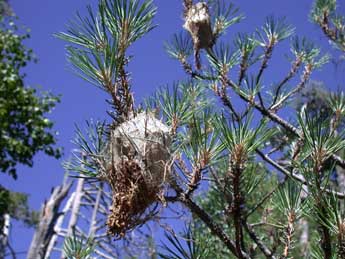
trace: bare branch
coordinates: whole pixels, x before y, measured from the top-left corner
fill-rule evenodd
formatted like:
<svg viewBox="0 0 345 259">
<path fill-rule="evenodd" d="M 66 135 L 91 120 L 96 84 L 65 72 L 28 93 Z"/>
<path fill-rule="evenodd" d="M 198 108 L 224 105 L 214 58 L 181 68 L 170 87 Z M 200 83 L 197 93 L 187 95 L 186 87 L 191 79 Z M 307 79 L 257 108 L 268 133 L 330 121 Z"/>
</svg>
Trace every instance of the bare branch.
<svg viewBox="0 0 345 259">
<path fill-rule="evenodd" d="M 184 196 L 179 196 L 179 200 L 184 204 L 195 214 L 208 226 L 212 233 L 219 237 L 234 255 L 239 258 L 250 258 L 249 255 L 242 251 L 242 256 L 244 257 L 240 257 L 237 253 L 236 247 L 235 243 L 231 240 L 223 230 L 222 227 L 215 223 L 213 219 L 201 208 L 189 198 L 188 198 L 183 195 Z"/>
<path fill-rule="evenodd" d="M 247 232 L 252 240 L 256 243 L 259 248 L 266 257 L 266 258 L 275 259 L 277 258 L 274 256 L 272 251 L 259 239 L 254 231 L 251 226 L 249 226 L 247 222 L 243 222 L 244 227 Z"/>
<path fill-rule="evenodd" d="M 288 74 L 278 85 L 276 89 L 273 102 L 271 106 L 275 105 L 275 104 L 283 86 L 295 75 L 299 68 L 301 64 L 302 63 L 300 58 L 297 58 L 292 64 L 292 66 Z"/>
<path fill-rule="evenodd" d="M 305 185 L 309 184 L 308 183 L 303 176 L 295 173 L 291 171 L 291 172 L 286 169 L 277 163 L 273 160 L 267 155 L 266 155 L 262 152 L 260 150 L 256 150 L 257 154 L 265 161 L 272 165 L 275 168 L 285 175 L 294 179 Z M 345 193 L 338 192 L 327 189 L 326 189 L 323 187 L 320 189 L 323 190 L 328 193 L 333 194 L 339 198 L 341 199 L 345 199 Z"/>
<path fill-rule="evenodd" d="M 299 84 L 292 90 L 287 94 L 281 98 L 278 102 L 271 107 L 270 110 L 274 110 L 279 109 L 286 100 L 295 94 L 299 92 L 303 89 L 310 77 L 312 69 L 312 65 L 310 64 L 309 64 L 305 66 L 305 69 L 301 78 L 301 80 Z"/>
</svg>

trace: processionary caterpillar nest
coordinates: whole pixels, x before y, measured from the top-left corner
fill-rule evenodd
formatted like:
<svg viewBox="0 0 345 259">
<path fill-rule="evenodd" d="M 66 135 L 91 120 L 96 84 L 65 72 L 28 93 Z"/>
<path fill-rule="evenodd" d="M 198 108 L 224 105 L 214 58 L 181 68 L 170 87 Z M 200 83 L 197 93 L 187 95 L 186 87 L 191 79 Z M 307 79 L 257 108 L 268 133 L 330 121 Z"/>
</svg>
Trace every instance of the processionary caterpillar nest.
<svg viewBox="0 0 345 259">
<path fill-rule="evenodd" d="M 185 5 L 186 10 L 184 15 L 185 21 L 183 26 L 191 35 L 193 41 L 194 49 L 195 62 L 197 69 L 201 69 L 200 56 L 200 49 L 207 49 L 212 47 L 214 43 L 214 37 L 211 26 L 211 20 L 209 12 L 209 8 L 205 2 L 200 2 L 193 5 L 190 3 Z"/>
<path fill-rule="evenodd" d="M 170 157 L 169 147 L 171 142 L 169 133 L 171 129 L 165 125 L 151 114 L 143 112 L 139 114 L 135 117 L 121 124 L 112 131 L 108 148 L 107 162 L 108 167 L 104 177 L 109 184 L 112 190 L 112 204 L 107 222 L 109 234 L 121 237 L 125 235 L 128 231 L 150 219 L 156 212 L 157 205 L 169 172 L 168 164 Z"/>
</svg>

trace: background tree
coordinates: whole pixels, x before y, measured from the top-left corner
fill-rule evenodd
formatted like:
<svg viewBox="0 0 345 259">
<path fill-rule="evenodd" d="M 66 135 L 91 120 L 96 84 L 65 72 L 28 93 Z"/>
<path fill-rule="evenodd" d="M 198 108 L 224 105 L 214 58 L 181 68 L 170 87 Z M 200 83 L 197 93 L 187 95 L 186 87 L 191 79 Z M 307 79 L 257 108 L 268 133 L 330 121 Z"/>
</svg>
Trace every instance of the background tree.
<svg viewBox="0 0 345 259">
<path fill-rule="evenodd" d="M 55 148 L 56 139 L 55 132 L 52 130 L 53 124 L 47 117 L 47 113 L 51 112 L 59 98 L 49 93 L 39 92 L 34 88 L 26 87 L 24 83 L 25 74 L 22 71 L 28 62 L 36 60 L 32 51 L 23 45 L 23 41 L 29 37 L 28 33 L 22 34 L 16 24 L 16 18 L 12 13 L 7 1 L 0 1 L 0 111 L 0 171 L 8 174 L 15 179 L 17 178 L 17 168 L 18 164 L 33 166 L 33 157 L 40 151 L 44 151 L 47 155 L 59 158 L 61 153 L 60 149 Z M 9 246 L 7 237 L 10 217 L 22 221 L 30 226 L 34 225 L 37 221 L 37 217 L 36 213 L 30 210 L 27 203 L 28 195 L 21 193 L 13 192 L 0 185 L 0 235 L 1 239 L 0 250 L 0 257 L 5 258 L 6 248 Z M 15 252 L 11 250 L 12 255 Z"/>
<path fill-rule="evenodd" d="M 240 21 L 242 17 L 230 3 L 219 1 L 210 1 L 203 3 L 184 2 L 185 31 L 174 35 L 166 46 L 168 54 L 179 61 L 187 76 L 186 80 L 169 87 L 160 89 L 140 106 L 135 105 L 127 70 L 131 57 L 126 53 L 130 46 L 154 27 L 152 21 L 156 11 L 151 1 L 124 0 L 120 1 L 104 0 L 99 2 L 97 13 L 90 6 L 87 19 L 80 16 L 70 26 L 67 33 L 60 33 L 59 37 L 69 42 L 68 51 L 69 60 L 80 75 L 109 94 L 111 108 L 108 112 L 112 121 L 106 125 L 99 123 L 84 136 L 79 130 L 76 142 L 80 150 L 67 168 L 86 177 L 105 182 L 111 186 L 113 201 L 108 220 L 109 234 L 122 238 L 131 231 L 151 219 L 160 219 L 157 208 L 182 204 L 190 213 L 190 221 L 183 242 L 175 235 L 167 235 L 169 243 L 159 255 L 164 258 L 345 258 L 344 192 L 332 181 L 336 168 L 345 168 L 343 153 L 345 142 L 343 124 L 345 112 L 344 93 L 330 93 L 324 100 L 324 105 L 314 105 L 312 100 L 297 106 L 296 113 L 291 115 L 291 103 L 306 88 L 313 72 L 329 61 L 329 57 L 321 53 L 320 49 L 307 39 L 294 36 L 294 29 L 283 19 L 268 17 L 264 25 L 250 34 L 239 34 L 233 42 L 222 42 L 222 34 L 230 26 Z M 320 25 L 328 37 L 341 49 L 343 18 L 335 13 L 336 1 L 316 0 L 311 17 Z M 278 45 L 286 39 L 291 39 L 290 69 L 280 81 L 272 83 L 268 67 Z M 72 243 L 76 242 L 76 254 L 80 249 L 80 239 L 71 238 L 66 245 L 66 253 L 73 254 Z M 157 153 L 166 154 L 170 154 L 157 160 Z M 92 248 L 88 243 L 86 255 L 90 255 Z M 160 119 L 163 126 L 156 121 L 154 116 Z"/>
</svg>

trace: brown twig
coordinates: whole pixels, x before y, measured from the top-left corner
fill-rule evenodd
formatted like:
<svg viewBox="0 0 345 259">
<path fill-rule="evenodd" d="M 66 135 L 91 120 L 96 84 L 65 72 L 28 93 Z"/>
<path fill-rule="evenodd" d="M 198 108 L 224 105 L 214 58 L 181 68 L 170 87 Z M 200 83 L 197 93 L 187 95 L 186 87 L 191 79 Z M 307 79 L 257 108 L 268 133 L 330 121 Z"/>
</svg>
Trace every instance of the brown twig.
<svg viewBox="0 0 345 259">
<path fill-rule="evenodd" d="M 296 217 L 295 218 L 295 213 L 292 211 L 290 211 L 288 217 L 288 223 L 285 230 L 285 245 L 283 250 L 283 254 L 281 258 L 281 259 L 285 259 L 288 258 L 292 245 L 292 238 L 294 231 L 294 224 Z"/>
<path fill-rule="evenodd" d="M 256 234 L 251 226 L 246 222 L 244 222 L 243 225 L 245 229 L 249 235 L 251 239 L 252 239 L 259 248 L 261 251 L 266 257 L 266 258 L 275 259 L 277 259 L 276 258 L 273 253 L 259 238 Z"/>
<path fill-rule="evenodd" d="M 295 173 L 286 169 L 282 166 L 277 163 L 273 160 L 267 155 L 264 154 L 264 153 L 257 149 L 256 152 L 262 159 L 271 165 L 286 176 L 291 177 L 296 180 L 305 185 L 309 184 L 308 183 L 303 176 Z M 345 193 L 338 192 L 327 189 L 323 187 L 321 187 L 321 190 L 325 191 L 327 193 L 332 194 L 336 196 L 341 199 L 345 199 Z"/>
<path fill-rule="evenodd" d="M 241 99 L 250 104 L 264 116 L 269 118 L 272 121 L 283 127 L 286 130 L 296 136 L 302 139 L 301 132 L 294 126 L 282 118 L 274 112 L 263 107 L 258 104 L 239 91 L 237 91 L 238 87 L 234 82 L 225 77 L 227 85 L 234 89 L 235 91 Z M 264 155 L 263 156 L 264 160 L 268 162 L 278 169 L 282 172 L 290 176 L 292 174 L 286 170 L 282 167 L 277 164 L 272 160 Z M 345 160 L 335 154 L 332 154 L 331 157 L 341 168 L 345 169 Z M 205 81 L 210 79 L 198 73 L 191 70 L 190 71 L 184 70 L 194 78 L 204 79 Z M 305 184 L 305 179 L 293 174 L 292 176 L 297 180 Z M 345 198 L 345 194 L 336 192 L 333 192 L 340 198 Z"/>
<path fill-rule="evenodd" d="M 200 218 L 210 230 L 213 234 L 217 236 L 227 247 L 237 258 L 241 258 L 250 259 L 249 255 L 243 251 L 242 252 L 242 257 L 240 257 L 237 253 L 236 246 L 235 244 L 223 230 L 223 228 L 215 222 L 214 221 L 211 216 L 209 216 L 206 212 L 183 193 L 179 192 L 177 196 L 176 195 L 176 200 L 171 199 L 170 202 L 178 201 L 182 203 L 191 210 L 192 214 L 193 213 Z"/>
<path fill-rule="evenodd" d="M 188 196 L 184 192 L 182 188 L 178 185 L 174 179 L 171 179 L 170 183 L 172 188 L 176 191 L 176 196 L 172 197 L 173 196 L 165 197 L 167 202 L 180 202 L 186 206 L 195 215 L 207 226 L 214 235 L 218 237 L 235 256 L 239 259 L 239 255 L 237 253 L 235 243 L 230 238 L 223 230 L 222 226 L 218 225 L 206 211 L 205 211 L 199 206 Z M 243 259 L 250 259 L 249 255 L 242 250 Z"/>
<path fill-rule="evenodd" d="M 189 196 L 196 190 L 199 185 L 201 180 L 202 180 L 202 169 L 200 168 L 195 168 L 192 173 L 190 180 L 188 184 L 188 191 L 187 189 L 186 195 Z"/>
<path fill-rule="evenodd" d="M 229 108 L 234 117 L 237 121 L 240 121 L 240 117 L 239 115 L 232 104 L 228 95 L 227 96 L 226 88 L 226 84 L 222 79 L 222 85 L 220 89 L 219 90 L 216 84 L 214 87 L 214 89 L 213 89 L 216 95 L 219 96 L 222 101 L 224 106 Z"/>
<path fill-rule="evenodd" d="M 250 104 L 264 116 L 267 117 L 284 128 L 284 129 L 288 131 L 294 135 L 301 138 L 301 134 L 299 130 L 291 124 L 279 116 L 273 111 L 267 109 L 261 105 L 258 104 L 251 99 L 250 99 L 242 93 L 238 91 L 235 91 L 241 99 Z M 184 66 L 188 63 L 186 63 L 183 65 L 186 73 L 190 75 L 193 78 L 207 80 L 216 79 L 214 78 L 210 78 L 192 70 L 191 66 Z M 332 154 L 331 157 L 339 166 L 345 169 L 345 160 L 341 158 L 335 154 Z M 237 85 L 229 79 L 225 77 L 227 85 L 234 89 L 239 89 L 238 85 Z M 261 78 L 260 72 L 259 74 L 260 76 Z M 263 73 L 262 71 L 261 74 Z"/>
<path fill-rule="evenodd" d="M 270 108 L 275 105 L 282 88 L 291 78 L 295 75 L 299 68 L 302 63 L 302 61 L 300 57 L 298 57 L 292 64 L 292 66 L 288 74 L 278 85 L 276 89 L 273 102 Z"/>
<path fill-rule="evenodd" d="M 273 105 L 271 106 L 270 110 L 272 110 L 274 111 L 280 108 L 285 101 L 292 96 L 297 93 L 301 91 L 305 86 L 310 77 L 312 70 L 312 64 L 307 64 L 305 67 L 300 83 L 292 90 L 287 94 L 284 96 L 277 102 Z"/>
<path fill-rule="evenodd" d="M 317 18 L 316 21 L 320 26 L 325 36 L 329 38 L 329 39 L 337 44 L 339 44 L 338 45 L 342 51 L 345 51 L 345 42 L 340 38 L 344 36 L 344 31 L 334 26 L 334 21 L 333 23 L 333 27 L 330 23 L 329 11 L 325 10 L 323 14 L 322 13 L 322 18 Z"/>
<path fill-rule="evenodd" d="M 332 257 L 332 244 L 331 235 L 329 229 L 325 226 L 321 226 L 322 234 L 321 246 L 324 252 L 324 259 L 331 259 Z"/>
<path fill-rule="evenodd" d="M 232 180 L 233 191 L 234 201 L 232 205 L 231 211 L 233 214 L 235 229 L 235 237 L 236 237 L 235 241 L 237 254 L 239 255 L 239 258 L 243 258 L 242 251 L 243 249 L 244 251 L 243 233 L 242 224 L 242 209 L 241 209 L 244 203 L 244 199 L 241 193 L 240 187 L 240 183 L 241 175 L 243 170 L 240 168 L 233 168 L 233 169 L 231 174 L 233 179 Z"/>
<path fill-rule="evenodd" d="M 270 119 L 274 122 L 278 124 L 291 133 L 296 136 L 302 139 L 303 138 L 301 133 L 298 129 L 288 122 L 286 121 L 274 112 L 267 109 L 261 106 L 252 100 L 242 93 L 238 91 L 236 91 L 240 98 L 248 103 L 251 103 L 255 109 L 259 111 L 261 114 Z M 339 166 L 345 169 L 345 160 L 341 158 L 335 154 L 332 154 L 331 157 Z M 238 86 L 233 82 L 229 79 L 227 79 L 227 84 L 234 89 L 238 89 Z"/>
<path fill-rule="evenodd" d="M 238 86 L 241 86 L 243 80 L 245 76 L 246 72 L 248 68 L 248 57 L 247 55 L 243 55 L 241 60 L 240 67 L 239 75 L 238 80 Z"/>
<path fill-rule="evenodd" d="M 259 72 L 256 78 L 256 85 L 258 85 L 260 81 L 264 71 L 267 68 L 269 59 L 271 58 L 273 50 L 275 43 L 274 39 L 270 40 L 266 47 L 264 54 L 264 58 L 263 59 L 260 67 Z M 260 92 L 259 90 L 258 95 L 261 107 L 265 108 L 264 107 L 264 102 Z"/>
<path fill-rule="evenodd" d="M 274 193 L 277 189 L 285 183 L 285 181 L 280 182 L 273 190 L 272 190 L 262 198 L 260 202 L 259 202 L 247 213 L 245 217 L 247 218 L 252 214 L 268 200 Z"/>
</svg>

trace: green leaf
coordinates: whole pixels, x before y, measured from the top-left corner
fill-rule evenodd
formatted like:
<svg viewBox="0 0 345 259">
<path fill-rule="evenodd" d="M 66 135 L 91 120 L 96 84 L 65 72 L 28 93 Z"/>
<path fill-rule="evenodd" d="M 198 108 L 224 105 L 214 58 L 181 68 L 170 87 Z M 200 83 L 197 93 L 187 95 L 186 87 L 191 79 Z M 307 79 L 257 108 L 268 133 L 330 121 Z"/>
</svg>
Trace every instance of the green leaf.
<svg viewBox="0 0 345 259">
<path fill-rule="evenodd" d="M 84 132 L 76 125 L 76 136 L 73 142 L 78 148 L 73 152 L 73 156 L 70 161 L 64 163 L 64 168 L 69 171 L 78 173 L 87 177 L 96 178 L 100 176 L 101 172 L 104 172 L 106 165 L 106 160 L 110 158 L 107 157 L 107 144 L 108 134 L 106 128 L 107 127 L 105 122 L 96 121 L 96 122 L 91 121 L 91 122 L 86 121 L 86 128 Z"/>
<path fill-rule="evenodd" d="M 230 49 L 229 45 L 222 43 L 216 45 L 214 49 L 210 51 L 208 51 L 207 56 L 209 61 L 211 65 L 219 74 L 220 75 L 226 75 L 229 71 L 229 70 L 240 62 L 240 52 L 238 51 L 230 51 Z"/>
<path fill-rule="evenodd" d="M 91 257 L 95 247 L 95 245 L 94 241 L 92 237 L 86 238 L 88 239 L 78 237 L 78 236 L 74 228 L 73 231 L 72 235 L 67 237 L 64 242 L 63 251 L 65 255 L 68 259 L 89 259 L 93 258 Z"/>
<path fill-rule="evenodd" d="M 307 208 L 305 203 L 302 202 L 301 194 L 303 190 L 301 186 L 297 183 L 290 179 L 288 179 L 287 182 L 280 186 L 273 197 L 272 203 L 274 207 L 278 209 L 287 219 L 292 212 L 296 221 L 305 213 Z"/>
<path fill-rule="evenodd" d="M 156 13 L 156 8 L 151 0 L 146 0 L 141 2 L 137 0 L 120 0 L 116 1 L 112 0 L 102 0 L 100 4 L 100 8 L 105 14 L 105 24 L 113 35 L 116 36 L 117 40 L 119 44 L 119 48 L 125 50 L 133 43 L 152 30 L 155 26 L 153 23 L 153 18 Z"/>
<path fill-rule="evenodd" d="M 266 129 L 266 124 L 264 120 L 260 122 L 258 126 L 255 126 L 255 129 L 252 129 L 252 116 L 248 116 L 245 120 L 240 123 L 233 121 L 228 122 L 228 120 L 223 116 L 217 118 L 216 127 L 219 131 L 221 135 L 221 140 L 227 150 L 231 153 L 235 151 L 240 145 L 242 152 L 243 158 L 246 160 L 255 150 L 261 146 L 274 134 L 274 129 Z"/>
<path fill-rule="evenodd" d="M 159 253 L 159 256 L 164 259 L 200 259 L 207 258 L 208 254 L 209 254 L 208 249 L 208 243 L 203 240 L 198 241 L 198 237 L 193 231 L 192 225 L 185 229 L 183 234 L 181 238 L 179 238 L 174 234 L 169 234 L 165 233 L 165 236 L 168 242 L 163 244 L 163 248 L 167 254 Z"/>
<path fill-rule="evenodd" d="M 285 18 L 277 19 L 273 16 L 268 16 L 266 19 L 264 26 L 262 26 L 262 29 L 263 33 L 262 33 L 258 31 L 258 35 L 262 46 L 265 47 L 270 45 L 270 44 L 274 45 L 279 42 L 282 41 L 290 36 L 294 33 L 294 28 L 287 24 Z"/>
<path fill-rule="evenodd" d="M 25 87 L 23 68 L 31 61 L 35 59 L 31 49 L 24 47 L 24 40 L 29 36 L 26 34 L 19 34 L 11 17 L 0 22 L 0 129 L 0 171 L 7 173 L 16 179 L 16 168 L 18 164 L 32 166 L 34 156 L 41 151 L 50 156 L 57 158 L 61 157 L 61 150 L 55 147 L 57 141 L 56 134 L 53 130 L 53 122 L 46 115 L 51 112 L 59 101 L 59 97 L 47 92 L 40 92 L 34 88 Z"/>
<path fill-rule="evenodd" d="M 67 41 L 70 45 L 67 46 L 68 59 L 80 77 L 106 91 L 110 94 L 113 94 L 118 74 L 119 68 L 127 64 L 129 60 L 126 56 L 126 49 L 133 43 L 154 28 L 152 20 L 156 12 L 156 9 L 151 1 L 122 0 L 118 1 L 108 0 L 101 0 L 98 5 L 98 11 L 96 15 L 90 6 L 87 7 L 88 17 L 84 18 L 78 13 L 75 19 L 70 22 L 65 33 L 59 33 L 55 35 L 63 40 Z"/>
<path fill-rule="evenodd" d="M 185 62 L 191 55 L 193 52 L 193 46 L 191 38 L 185 31 L 183 31 L 178 34 L 174 34 L 170 42 L 166 42 L 164 45 L 167 53 L 173 58 L 180 60 L 181 62 Z"/>
<path fill-rule="evenodd" d="M 212 17 L 214 17 L 213 22 L 214 26 L 213 31 L 214 36 L 217 38 L 222 34 L 232 25 L 240 22 L 244 17 L 242 14 L 238 14 L 239 10 L 240 9 L 236 8 L 233 4 L 223 0 L 210 0 L 210 7 L 213 12 L 212 13 Z"/>
</svg>

